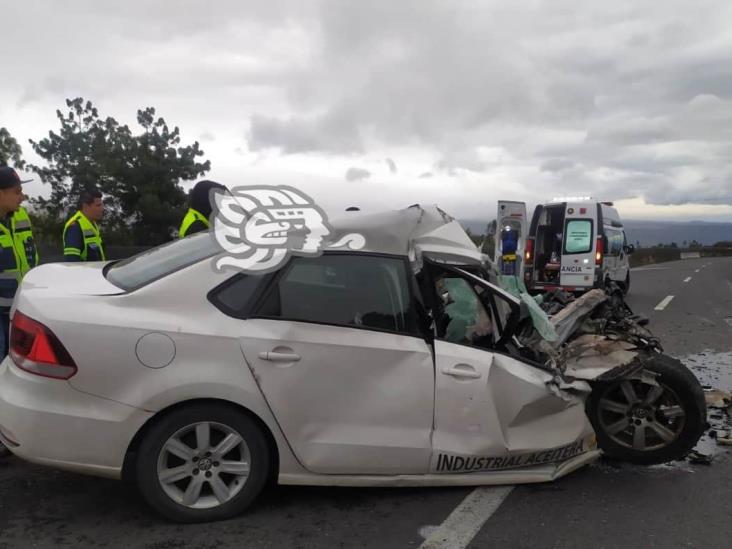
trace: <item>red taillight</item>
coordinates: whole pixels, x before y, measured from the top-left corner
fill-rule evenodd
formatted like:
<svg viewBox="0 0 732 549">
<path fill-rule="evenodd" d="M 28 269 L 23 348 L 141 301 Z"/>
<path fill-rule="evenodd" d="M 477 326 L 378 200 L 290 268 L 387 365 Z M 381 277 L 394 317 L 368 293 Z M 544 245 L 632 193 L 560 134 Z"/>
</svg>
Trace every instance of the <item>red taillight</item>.
<svg viewBox="0 0 732 549">
<path fill-rule="evenodd" d="M 531 260 L 533 255 L 534 239 L 530 238 L 526 240 L 525 247 L 525 258 L 526 262 L 532 261 Z"/>
<path fill-rule="evenodd" d="M 598 266 L 602 264 L 603 254 L 603 241 L 602 237 L 598 237 L 596 240 L 596 253 L 595 257 L 596 263 Z"/>
<path fill-rule="evenodd" d="M 10 330 L 10 349 L 9 354 L 13 361 L 20 369 L 36 375 L 59 379 L 70 379 L 77 371 L 77 367 L 67 351 L 55 335 L 45 326 L 20 312 L 16 311 L 13 317 Z"/>
</svg>

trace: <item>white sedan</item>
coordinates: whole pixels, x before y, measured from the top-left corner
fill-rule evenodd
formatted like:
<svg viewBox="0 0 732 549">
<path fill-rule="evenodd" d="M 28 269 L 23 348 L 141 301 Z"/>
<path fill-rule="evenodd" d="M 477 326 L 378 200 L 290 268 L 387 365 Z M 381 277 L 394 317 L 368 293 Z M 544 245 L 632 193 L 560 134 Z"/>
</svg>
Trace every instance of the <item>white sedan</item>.
<svg viewBox="0 0 732 549">
<path fill-rule="evenodd" d="M 25 278 L 12 308 L 11 351 L 0 367 L 0 439 L 15 455 L 32 462 L 93 475 L 134 478 L 148 503 L 171 520 L 190 522 L 222 519 L 242 512 L 271 480 L 284 484 L 348 486 L 405 486 L 476 485 L 551 481 L 592 461 L 602 452 L 637 463 L 656 463 L 685 455 L 700 436 L 706 414 L 700 386 L 686 368 L 658 352 L 653 342 L 635 329 L 619 329 L 627 319 L 597 322 L 597 333 L 587 334 L 587 318 L 595 322 L 605 300 L 595 295 L 578 300 L 562 318 L 550 319 L 562 339 L 551 344 L 537 339 L 525 300 L 484 280 L 479 253 L 456 222 L 439 210 L 416 207 L 372 216 L 355 212 L 333 226 L 338 234 L 360 232 L 367 242 L 360 252 L 329 250 L 317 258 L 294 257 L 278 271 L 260 275 L 214 271 L 211 263 L 219 251 L 205 233 L 171 243 L 126 260 L 101 264 L 50 264 L 35 269 Z"/>
</svg>

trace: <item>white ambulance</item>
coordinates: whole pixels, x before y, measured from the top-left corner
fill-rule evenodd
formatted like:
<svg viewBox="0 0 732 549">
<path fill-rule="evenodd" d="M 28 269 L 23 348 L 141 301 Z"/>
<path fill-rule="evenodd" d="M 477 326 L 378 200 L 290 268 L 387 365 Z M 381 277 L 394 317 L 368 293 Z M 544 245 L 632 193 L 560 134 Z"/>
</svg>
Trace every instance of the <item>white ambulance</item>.
<svg viewBox="0 0 732 549">
<path fill-rule="evenodd" d="M 630 287 L 629 255 L 634 251 L 634 246 L 628 244 L 619 214 L 611 202 L 599 202 L 589 198 L 572 197 L 536 206 L 530 225 L 527 221 L 525 202 L 499 201 L 498 208 L 495 260 L 500 274 L 515 274 L 522 277 L 529 292 L 541 292 L 559 288 L 572 292 L 582 292 L 592 288 L 605 287 L 611 281 L 615 282 L 627 293 Z"/>
</svg>

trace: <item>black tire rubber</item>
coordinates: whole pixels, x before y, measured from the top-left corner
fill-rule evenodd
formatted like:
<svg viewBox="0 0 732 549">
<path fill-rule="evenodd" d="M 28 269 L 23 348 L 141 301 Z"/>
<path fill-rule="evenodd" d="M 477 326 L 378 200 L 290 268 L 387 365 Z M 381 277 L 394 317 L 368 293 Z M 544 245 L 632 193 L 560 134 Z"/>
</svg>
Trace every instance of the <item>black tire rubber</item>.
<svg viewBox="0 0 732 549">
<path fill-rule="evenodd" d="M 270 468 L 270 452 L 265 436 L 258 425 L 244 413 L 224 404 L 216 404 L 196 403 L 176 410 L 164 416 L 149 429 L 141 443 L 137 456 L 135 470 L 138 488 L 146 501 L 152 508 L 171 521 L 182 523 L 193 523 L 223 520 L 239 515 L 253 502 L 263 489 L 269 476 Z M 231 427 L 243 437 L 249 448 L 251 460 L 249 476 L 243 489 L 229 501 L 217 507 L 209 509 L 192 509 L 179 504 L 168 497 L 160 485 L 157 474 L 157 459 L 164 443 L 181 428 L 202 421 L 217 422 Z"/>
<path fill-rule="evenodd" d="M 623 290 L 623 294 L 626 295 L 629 293 L 630 287 L 630 274 L 628 271 L 628 273 L 625 280 Z"/>
<path fill-rule="evenodd" d="M 11 451 L 1 442 L 0 443 L 0 459 L 3 459 L 8 458 L 12 455 L 13 455 Z"/>
<path fill-rule="evenodd" d="M 613 441 L 608 434 L 603 431 L 599 419 L 598 405 L 601 398 L 621 380 L 595 383 L 587 403 L 587 412 L 596 434 L 599 447 L 611 458 L 636 464 L 648 465 L 664 463 L 682 458 L 694 447 L 704 431 L 707 419 L 704 392 L 699 382 L 692 372 L 679 361 L 666 355 L 656 354 L 645 364 L 645 369 L 658 374 L 657 380 L 666 385 L 675 392 L 686 414 L 685 423 L 679 436 L 672 442 L 666 446 L 655 450 L 641 451 L 625 447 Z"/>
</svg>

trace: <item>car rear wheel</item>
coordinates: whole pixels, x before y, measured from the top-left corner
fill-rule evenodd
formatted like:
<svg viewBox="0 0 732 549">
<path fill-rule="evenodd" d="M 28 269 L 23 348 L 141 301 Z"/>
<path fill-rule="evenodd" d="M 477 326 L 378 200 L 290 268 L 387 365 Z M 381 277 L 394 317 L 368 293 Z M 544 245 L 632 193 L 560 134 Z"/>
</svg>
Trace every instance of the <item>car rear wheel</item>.
<svg viewBox="0 0 732 549">
<path fill-rule="evenodd" d="M 706 419 L 706 407 L 702 388 L 694 375 L 676 359 L 663 355 L 656 355 L 648 363 L 644 368 L 655 375 L 655 384 L 647 380 L 629 379 L 595 384 L 588 402 L 588 414 L 596 432 L 600 448 L 611 457 L 638 464 L 656 464 L 683 458 L 694 446 L 703 432 Z"/>
<path fill-rule="evenodd" d="M 626 295 L 629 293 L 630 287 L 630 276 L 629 272 L 627 273 L 623 288 L 623 294 Z"/>
<path fill-rule="evenodd" d="M 254 421 L 246 415 L 229 406 L 216 404 L 193 404 L 170 413 L 154 424 L 144 437 L 139 449 L 136 465 L 138 485 L 143 496 L 152 507 L 170 520 L 187 523 L 221 520 L 237 515 L 250 505 L 262 490 L 268 477 L 270 460 L 269 450 L 264 434 Z"/>
</svg>

